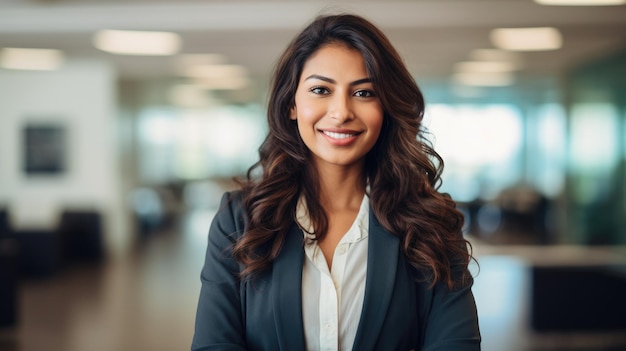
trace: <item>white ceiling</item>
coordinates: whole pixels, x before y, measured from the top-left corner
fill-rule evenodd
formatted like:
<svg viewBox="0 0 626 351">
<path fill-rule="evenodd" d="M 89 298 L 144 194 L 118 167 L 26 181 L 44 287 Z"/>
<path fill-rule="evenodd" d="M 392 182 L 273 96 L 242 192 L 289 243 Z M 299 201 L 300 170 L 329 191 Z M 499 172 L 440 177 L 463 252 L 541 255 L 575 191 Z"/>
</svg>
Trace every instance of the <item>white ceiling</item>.
<svg viewBox="0 0 626 351">
<path fill-rule="evenodd" d="M 454 63 L 468 59 L 471 49 L 490 48 L 489 30 L 499 27 L 555 26 L 563 33 L 564 47 L 557 51 L 524 53 L 525 68 L 520 75 L 556 75 L 573 66 L 626 48 L 626 6 L 590 7 L 559 7 L 538 5 L 530 0 L 445 0 L 347 1 L 336 2 L 303 0 L 245 1 L 107 0 L 50 0 L 44 1 L 0 0 L 0 47 L 33 47 L 62 49 L 71 57 L 101 57 L 111 61 L 118 69 L 122 79 L 168 78 L 174 75 L 173 57 L 135 57 L 111 55 L 94 49 L 91 43 L 93 33 L 100 29 L 161 30 L 178 32 L 183 40 L 182 53 L 222 53 L 232 63 L 244 65 L 254 77 L 262 81 L 267 77 L 277 57 L 288 42 L 302 27 L 319 13 L 354 12 L 369 18 L 384 30 L 401 53 L 416 77 L 444 78 L 451 74 Z"/>
</svg>

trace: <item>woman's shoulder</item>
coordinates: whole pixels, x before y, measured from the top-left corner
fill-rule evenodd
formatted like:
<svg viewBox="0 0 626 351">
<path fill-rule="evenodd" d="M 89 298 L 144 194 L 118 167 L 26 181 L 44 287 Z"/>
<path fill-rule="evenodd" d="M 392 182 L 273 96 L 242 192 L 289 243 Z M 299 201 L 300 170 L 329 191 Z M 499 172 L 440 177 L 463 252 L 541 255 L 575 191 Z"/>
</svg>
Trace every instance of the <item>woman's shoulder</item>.
<svg viewBox="0 0 626 351">
<path fill-rule="evenodd" d="M 223 193 L 219 207 L 215 216 L 215 219 L 223 225 L 232 229 L 237 229 L 237 231 L 243 230 L 246 220 L 246 216 L 243 204 L 243 192 L 240 190 L 236 190 L 232 191 L 227 191 Z"/>
<path fill-rule="evenodd" d="M 224 202 L 231 203 L 240 206 L 243 198 L 243 191 L 241 190 L 232 190 L 230 191 L 225 191 L 222 195 L 222 205 L 224 205 Z"/>
</svg>

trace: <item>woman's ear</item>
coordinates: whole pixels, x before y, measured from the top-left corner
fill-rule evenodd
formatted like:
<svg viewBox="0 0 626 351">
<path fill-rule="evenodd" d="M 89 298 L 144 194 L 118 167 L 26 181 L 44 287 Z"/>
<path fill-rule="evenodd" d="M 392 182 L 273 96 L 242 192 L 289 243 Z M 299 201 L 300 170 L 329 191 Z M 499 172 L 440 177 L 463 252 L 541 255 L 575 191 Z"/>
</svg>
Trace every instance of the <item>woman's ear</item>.
<svg viewBox="0 0 626 351">
<path fill-rule="evenodd" d="M 288 117 L 292 120 L 296 120 L 297 118 L 297 110 L 295 105 L 290 108 L 290 117 Z"/>
</svg>

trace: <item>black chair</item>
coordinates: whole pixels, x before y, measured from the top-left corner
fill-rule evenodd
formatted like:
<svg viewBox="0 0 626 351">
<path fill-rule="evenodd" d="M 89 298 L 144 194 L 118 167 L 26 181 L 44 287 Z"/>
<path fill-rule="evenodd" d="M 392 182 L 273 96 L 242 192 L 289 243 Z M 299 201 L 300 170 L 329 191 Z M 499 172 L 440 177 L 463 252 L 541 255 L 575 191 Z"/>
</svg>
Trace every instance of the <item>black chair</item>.
<svg viewBox="0 0 626 351">
<path fill-rule="evenodd" d="M 104 257 L 102 221 L 101 216 L 98 212 L 83 210 L 79 211 L 71 210 L 67 210 L 62 213 L 59 226 L 57 231 L 61 245 L 61 250 L 62 258 L 65 264 L 79 262 L 100 262 Z"/>
<path fill-rule="evenodd" d="M 24 278 L 36 278 L 34 279 L 47 278 L 56 275 L 61 268 L 59 239 L 55 230 L 26 229 L 15 231 L 14 237 L 18 243 L 19 251 L 19 257 L 18 261 L 20 274 Z"/>
<path fill-rule="evenodd" d="M 532 300 L 531 319 L 533 330 L 540 332 L 585 332 L 626 331 L 626 265 L 614 265 L 610 266 L 551 267 L 532 267 Z"/>
<path fill-rule="evenodd" d="M 14 237 L 8 219 L 8 211 L 0 208 L 0 327 L 9 327 L 17 324 L 18 314 L 18 271 L 18 246 L 17 241 Z"/>
</svg>

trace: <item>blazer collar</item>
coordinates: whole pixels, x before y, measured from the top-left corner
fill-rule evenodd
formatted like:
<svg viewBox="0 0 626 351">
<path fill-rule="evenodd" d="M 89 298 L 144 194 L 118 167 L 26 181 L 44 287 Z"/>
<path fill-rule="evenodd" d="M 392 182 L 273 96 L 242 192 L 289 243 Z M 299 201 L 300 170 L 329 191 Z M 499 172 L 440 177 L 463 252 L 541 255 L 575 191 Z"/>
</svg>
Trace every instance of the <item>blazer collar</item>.
<svg viewBox="0 0 626 351">
<path fill-rule="evenodd" d="M 400 239 L 391 234 L 383 228 L 370 210 L 368 251 L 365 293 L 363 307 L 355 340 L 352 350 L 363 350 L 373 347 L 376 343 L 386 315 L 391 298 L 395 281 L 399 250 Z"/>
</svg>

